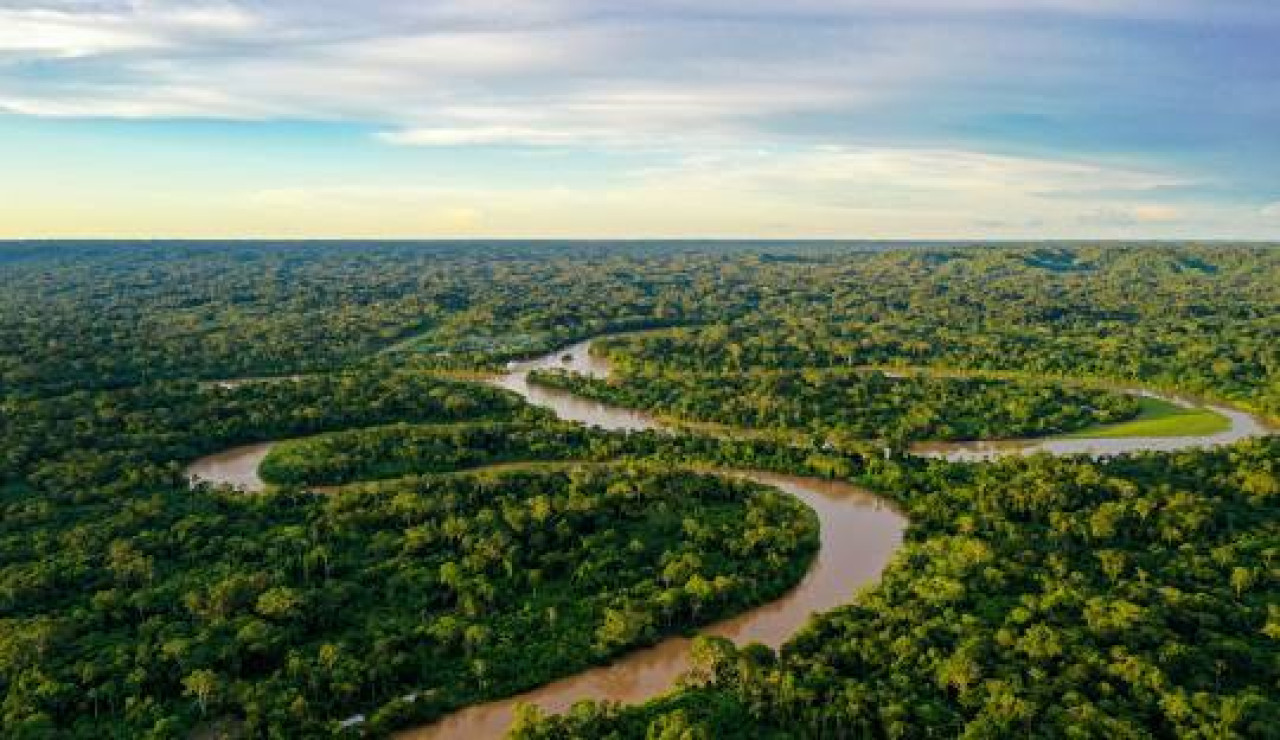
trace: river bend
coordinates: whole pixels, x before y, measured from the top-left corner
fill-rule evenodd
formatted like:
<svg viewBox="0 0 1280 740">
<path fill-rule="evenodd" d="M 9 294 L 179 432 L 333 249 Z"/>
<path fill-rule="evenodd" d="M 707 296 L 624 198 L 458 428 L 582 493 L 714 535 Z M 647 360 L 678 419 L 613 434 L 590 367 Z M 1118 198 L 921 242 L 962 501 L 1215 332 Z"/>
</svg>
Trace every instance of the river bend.
<svg viewBox="0 0 1280 740">
<path fill-rule="evenodd" d="M 848 603 L 857 589 L 876 580 L 900 543 L 907 521 L 872 493 L 844 482 L 752 471 L 718 471 L 772 485 L 804 501 L 817 513 L 820 523 L 820 549 L 809 571 L 797 586 L 778 599 L 703 629 L 703 633 L 727 637 L 739 643 L 758 642 L 777 647 L 802 627 L 812 615 Z M 665 693 L 689 666 L 689 639 L 676 637 L 622 656 L 613 663 L 570 676 L 517 696 L 475 705 L 457 711 L 432 724 L 402 732 L 396 737 L 414 740 L 476 740 L 501 736 L 510 722 L 517 702 L 534 703 L 549 712 L 562 712 L 583 698 L 634 703 Z M 527 375 L 533 369 L 560 368 L 597 377 L 608 376 L 608 363 L 590 353 L 590 339 L 528 361 L 510 364 L 506 372 L 488 382 L 516 392 L 531 403 L 551 409 L 561 418 L 607 429 L 630 431 L 663 428 L 663 424 L 649 414 L 580 398 L 566 391 L 530 384 Z M 1231 421 L 1228 431 L 1204 437 L 1089 439 L 1050 439 L 917 445 L 912 452 L 959 461 L 989 459 L 1000 455 L 1039 452 L 1058 454 L 1085 453 L 1099 455 L 1146 450 L 1172 450 L 1224 444 L 1267 433 L 1267 426 L 1255 417 L 1233 409 L 1210 407 Z M 240 447 L 197 460 L 187 469 L 191 479 L 231 485 L 251 492 L 265 487 L 256 470 L 273 443 L 262 443 Z M 1194 400 L 1159 396 L 1184 405 L 1197 404 Z"/>
</svg>

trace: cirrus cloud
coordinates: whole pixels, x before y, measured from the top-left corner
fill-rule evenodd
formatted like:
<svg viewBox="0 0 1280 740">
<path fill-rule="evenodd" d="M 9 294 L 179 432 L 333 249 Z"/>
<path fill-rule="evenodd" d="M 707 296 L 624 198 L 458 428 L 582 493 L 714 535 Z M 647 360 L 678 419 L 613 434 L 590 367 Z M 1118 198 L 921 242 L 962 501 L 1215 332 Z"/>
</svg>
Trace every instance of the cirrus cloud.
<svg viewBox="0 0 1280 740">
<path fill-rule="evenodd" d="M 1106 21 L 1241 23 L 1254 30 L 1277 22 L 1269 4 L 1245 0 L 1208 12 L 1200 0 L 833 0 L 778 4 L 712 1 L 693 8 L 661 0 L 635 3 L 553 0 L 510 2 L 373 0 L 358 5 L 332 0 L 238 3 L 231 0 L 110 0 L 88 3 L 48 1 L 0 4 L 0 110 L 27 115 L 113 117 L 350 120 L 378 127 L 385 142 L 426 145 L 556 143 L 612 145 L 651 141 L 663 128 L 694 136 L 731 130 L 770 136 L 805 134 L 819 128 L 827 139 L 842 121 L 855 137 L 859 115 L 928 123 L 962 134 L 952 120 L 1025 111 L 1051 117 L 1090 111 L 1101 94 L 1136 111 L 1164 112 L 1163 87 L 1178 84 L 1186 97 L 1209 95 L 1196 79 L 1216 77 L 1180 59 L 1178 33 L 1133 35 L 1116 43 Z M 1254 98 L 1274 87 L 1273 74 L 1252 87 Z M 1083 29 L 1070 18 L 1097 18 L 1100 30 Z"/>
<path fill-rule="evenodd" d="M 380 193 L 400 225 L 445 230 L 449 222 L 487 233 L 534 233 L 556 229 L 542 214 L 576 219 L 583 232 L 602 233 L 616 224 L 644 227 L 646 214 L 662 212 L 672 220 L 665 233 L 871 232 L 933 235 L 944 230 L 1096 229 L 1170 231 L 1240 223 L 1260 232 L 1273 223 L 1280 184 L 1280 107 L 1279 4 L 1257 0 L 802 0 L 789 3 L 713 0 L 692 5 L 664 0 L 366 0 L 0 0 L 0 120 L 154 119 L 192 130 L 189 148 L 202 151 L 198 124 L 208 119 L 340 127 L 368 138 L 334 160 L 333 181 L 297 183 L 314 168 L 274 169 L 277 151 L 260 144 L 262 190 L 299 196 L 295 203 L 246 198 L 225 190 L 197 202 L 223 202 L 228 223 L 275 225 L 274 215 L 248 216 L 252 208 L 311 213 L 322 224 L 320 201 L 355 198 L 341 224 L 376 223 L 375 204 L 358 192 Z M 492 150 L 599 163 L 588 186 L 565 187 L 554 172 L 526 174 L 538 186 L 515 192 L 503 186 L 504 174 L 480 166 Z M 476 182 L 443 184 L 432 170 L 470 156 L 477 164 Z M 422 164 L 392 177 L 382 168 L 398 157 Z M 431 199 L 433 220 L 412 220 L 419 197 Z M 154 155 L 144 131 L 128 143 Z M 88 161 L 61 180 L 96 174 Z M 128 173 L 102 172 L 112 186 Z M 0 192 L 12 204 L 24 194 Z"/>
</svg>

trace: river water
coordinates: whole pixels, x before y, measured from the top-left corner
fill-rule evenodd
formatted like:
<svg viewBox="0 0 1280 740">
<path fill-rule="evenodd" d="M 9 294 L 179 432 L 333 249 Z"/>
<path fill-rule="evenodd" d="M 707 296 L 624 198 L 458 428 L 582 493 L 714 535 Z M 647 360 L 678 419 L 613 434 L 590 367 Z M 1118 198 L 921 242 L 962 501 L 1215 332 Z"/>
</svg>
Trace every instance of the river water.
<svg viewBox="0 0 1280 740">
<path fill-rule="evenodd" d="M 273 446 L 271 441 L 232 448 L 225 451 L 198 459 L 186 468 L 187 477 L 193 482 L 205 482 L 232 486 L 248 492 L 255 492 L 263 490 L 265 484 L 259 476 L 258 467 Z"/>
<path fill-rule="evenodd" d="M 900 543 L 907 521 L 870 492 L 843 482 L 750 471 L 720 471 L 774 486 L 801 499 L 818 513 L 821 547 L 809 572 L 795 588 L 776 600 L 701 630 L 740 643 L 759 642 L 776 647 L 800 629 L 812 615 L 849 602 L 859 588 L 876 580 Z M 432 724 L 398 733 L 402 740 L 476 740 L 501 736 L 511 721 L 516 703 L 533 703 L 550 712 L 562 712 L 581 699 L 602 699 L 633 703 L 665 693 L 688 668 L 690 640 L 675 637 L 627 654 L 613 663 L 571 676 L 518 696 L 477 705 L 457 711 Z M 565 391 L 529 384 L 527 375 L 533 369 L 560 368 L 597 377 L 608 377 L 608 363 L 590 354 L 588 340 L 530 361 L 510 364 L 506 373 L 488 382 L 520 394 L 531 403 L 553 410 L 560 418 L 614 430 L 660 429 L 664 426 L 651 415 L 583 399 Z M 1033 452 L 1111 454 L 1141 450 L 1169 450 L 1223 444 L 1266 433 L 1266 426 L 1254 417 L 1232 409 L 1212 407 L 1231 421 L 1228 431 L 1206 437 L 1030 440 L 917 445 L 913 452 L 955 460 L 979 460 L 1007 454 L 1028 454 Z M 237 448 L 196 461 L 187 470 L 192 479 L 233 485 L 248 491 L 262 490 L 256 468 L 271 447 L 270 442 Z M 1168 399 L 1186 404 L 1194 403 L 1186 399 Z"/>
<path fill-rule="evenodd" d="M 1012 454 L 1025 455 L 1041 452 L 1057 455 L 1080 454 L 1102 457 L 1137 451 L 1173 452 L 1187 449 L 1225 445 L 1252 437 L 1263 436 L 1272 432 L 1272 427 L 1259 418 L 1243 411 L 1209 403 L 1197 398 L 1124 387 L 1124 392 L 1163 400 L 1183 407 L 1208 409 L 1227 419 L 1229 427 L 1221 432 L 1205 435 L 1166 437 L 1118 437 L 1114 438 L 1060 437 L 992 441 L 930 442 L 913 444 L 910 450 L 914 454 L 957 461 L 985 461 Z"/>
</svg>

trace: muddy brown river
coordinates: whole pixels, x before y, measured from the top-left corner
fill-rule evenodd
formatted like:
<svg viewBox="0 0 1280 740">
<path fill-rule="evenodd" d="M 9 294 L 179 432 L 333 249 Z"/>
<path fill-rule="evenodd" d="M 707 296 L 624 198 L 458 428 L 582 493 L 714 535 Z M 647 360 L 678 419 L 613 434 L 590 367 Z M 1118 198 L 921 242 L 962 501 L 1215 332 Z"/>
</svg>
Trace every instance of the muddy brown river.
<svg viewBox="0 0 1280 740">
<path fill-rule="evenodd" d="M 742 643 L 759 642 L 776 647 L 800 629 L 812 615 L 849 602 L 859 588 L 876 580 L 900 543 L 907 521 L 872 493 L 843 482 L 750 471 L 719 471 L 772 485 L 801 499 L 819 515 L 821 547 L 810 570 L 797 586 L 777 600 L 701 630 Z M 628 654 L 610 664 L 565 678 L 521 695 L 460 709 L 434 723 L 397 734 L 397 738 L 417 740 L 472 740 L 500 737 L 510 723 L 516 703 L 533 703 L 550 712 L 562 712 L 581 699 L 603 699 L 630 703 L 649 699 L 668 691 L 689 666 L 689 639 L 672 638 Z M 489 382 L 520 394 L 531 403 L 551 409 L 561 418 L 612 430 L 660 429 L 664 425 L 649 414 L 582 399 L 568 392 L 529 384 L 528 371 L 541 368 L 561 368 L 602 378 L 610 372 L 606 362 L 590 354 L 588 340 L 529 361 L 510 364 L 506 373 Z M 1007 454 L 1028 454 L 1032 452 L 1110 454 L 1143 450 L 1172 450 L 1223 444 L 1267 433 L 1267 426 L 1251 415 L 1231 409 L 1211 407 L 1232 423 L 1227 432 L 1201 437 L 1092 439 L 1054 439 L 919 445 L 912 452 L 956 460 L 979 460 Z M 198 460 L 187 469 L 192 479 L 233 485 L 249 492 L 263 489 L 256 469 L 271 447 L 271 442 L 236 448 Z M 1184 405 L 1196 404 L 1194 400 L 1169 398 Z"/>
</svg>

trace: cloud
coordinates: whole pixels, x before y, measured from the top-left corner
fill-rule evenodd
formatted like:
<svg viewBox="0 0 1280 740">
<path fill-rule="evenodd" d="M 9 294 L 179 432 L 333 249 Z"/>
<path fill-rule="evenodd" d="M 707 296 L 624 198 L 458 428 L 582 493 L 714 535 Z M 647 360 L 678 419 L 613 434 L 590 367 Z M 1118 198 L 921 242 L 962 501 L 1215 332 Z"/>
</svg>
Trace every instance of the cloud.
<svg viewBox="0 0 1280 740">
<path fill-rule="evenodd" d="M 72 118 L 85 117 L 127 119 L 176 118 L 273 118 L 285 112 L 262 101 L 239 96 L 227 90 L 210 88 L 205 86 L 164 83 L 140 91 L 127 88 L 95 88 L 90 97 L 79 101 L 72 96 L 6 96 L 0 91 L 0 110 L 23 115 L 57 118 Z"/>
<path fill-rule="evenodd" d="M 1280 26 L 1280 3 L 1244 0 L 1210 6 L 1200 0 L 712 0 L 692 5 L 672 0 L 271 0 L 0 0 L 0 115 L 71 118 L 174 119 L 355 123 L 335 129 L 373 132 L 366 147 L 343 142 L 341 187 L 308 179 L 319 167 L 287 164 L 264 147 L 252 161 L 258 196 L 219 191 L 221 222 L 256 233 L 500 234 L 945 236 L 958 234 L 1173 233 L 1209 225 L 1256 224 L 1276 217 L 1276 205 L 1259 214 L 1257 193 L 1276 191 L 1280 92 L 1274 37 Z M 564 188 L 559 171 L 522 173 L 528 187 L 507 183 L 506 170 L 479 168 L 466 184 L 440 183 L 432 173 L 438 163 L 466 172 L 467 147 L 532 148 L 547 162 L 571 161 L 582 184 Z M 205 223 L 210 192 L 168 209 Z M 170 203 L 167 193 L 136 192 L 142 203 Z M 1203 194 L 1212 191 L 1246 202 L 1229 208 Z M 96 211 L 84 223 L 114 224 Z"/>
<path fill-rule="evenodd" d="M 1192 183 L 1187 177 L 1174 173 L 1141 170 L 1097 162 L 1008 155 L 968 150 L 925 148 L 824 146 L 796 151 L 693 157 L 675 167 L 651 169 L 640 174 L 644 180 L 707 190 L 740 190 L 773 194 L 838 208 L 901 207 L 920 205 L 971 204 L 987 211 L 992 207 L 977 204 L 1046 201 L 1065 203 L 1126 197 Z M 1158 206 L 1148 206 L 1149 215 L 1161 214 Z"/>
<path fill-rule="evenodd" d="M 536 146 L 673 147 L 720 145 L 750 137 L 753 122 L 765 117 L 856 104 L 858 91 L 817 85 L 718 81 L 659 84 L 638 83 L 624 90 L 607 86 L 540 98 L 504 100 L 491 105 L 443 106 L 435 112 L 433 124 L 378 133 L 380 140 L 399 145 L 450 146 L 473 144 L 502 144 Z"/>
<path fill-rule="evenodd" d="M 1205 18 L 1204 0 L 792 0 L 784 4 L 760 0 L 705 0 L 699 4 L 700 12 L 773 16 L 816 15 L 830 17 L 881 13 L 912 14 L 952 17 L 980 15 L 1027 14 L 1105 19 L 1160 20 Z M 1274 6 L 1266 0 L 1237 0 L 1214 7 L 1215 20 L 1256 22 L 1261 18 L 1275 20 L 1279 17 Z M 654 4 L 670 8 L 682 7 L 680 3 L 668 0 Z"/>
<path fill-rule="evenodd" d="M 142 49 L 161 45 L 161 40 L 145 31 L 129 27 L 116 16 L 91 16 L 54 11 L 16 11 L 0 9 L 0 53 L 25 53 L 30 56 L 51 56 L 68 58 L 128 49 Z"/>
<path fill-rule="evenodd" d="M 378 133 L 377 138 L 392 144 L 416 146 L 445 146 L 503 144 L 538 145 L 569 145 L 581 141 L 573 131 L 528 126 L 485 124 L 477 125 L 446 127 L 426 127 Z"/>
<path fill-rule="evenodd" d="M 1275 238 L 1275 223 L 1253 206 L 1184 198 L 1174 209 L 1158 199 L 1173 183 L 1186 182 L 1178 172 L 1139 169 L 1104 161 L 1017 156 L 965 149 L 816 146 L 781 150 L 718 149 L 662 166 L 639 166 L 609 180 L 562 178 L 558 165 L 568 157 L 553 153 L 529 160 L 535 174 L 501 178 L 451 175 L 394 180 L 385 176 L 302 177 L 292 184 L 264 187 L 245 181 L 211 191 L 196 183 L 177 188 L 164 176 L 140 183 L 120 179 L 109 189 L 90 181 L 46 182 L 47 195 L 28 187 L 0 200 L 0 231 L 16 236 L 352 237 L 453 237 L 640 238 L 644 237 L 1017 238 Z"/>
<path fill-rule="evenodd" d="M 919 237 L 1060 235 L 1079 230 L 1082 220 L 1090 223 L 1090 235 L 1141 234 L 1144 226 L 1165 224 L 1166 212 L 1142 200 L 1148 192 L 1181 180 L 1176 175 L 1138 171 L 1104 164 L 1008 156 L 961 150 L 814 147 L 796 152 L 736 151 L 689 158 L 673 166 L 635 170 L 617 184 L 573 187 L 544 182 L 486 187 L 474 185 L 298 187 L 253 193 L 246 201 L 284 224 L 363 224 L 365 228 L 419 227 L 380 235 L 587 236 L 746 236 Z M 1083 196 L 1086 184 L 1106 180 L 1109 189 Z"/>
<path fill-rule="evenodd" d="M 1157 42 L 1100 45 L 1051 20 L 1057 17 L 1140 18 L 1195 15 L 1192 0 L 806 0 L 785 4 L 715 0 L 696 7 L 670 2 L 440 0 L 430 3 L 395 0 L 246 3 L 212 0 L 109 0 L 87 3 L 45 2 L 0 5 L 0 110 L 27 115 L 110 117 L 353 120 L 372 125 L 388 143 L 426 145 L 506 144 L 649 145 L 662 137 L 776 137 L 820 131 L 825 139 L 843 122 L 854 133 L 860 118 L 941 121 L 989 108 L 1056 114 L 1075 97 L 1108 93 L 1137 105 L 1150 70 L 1181 69 L 1180 55 L 1166 55 Z M 1251 0 L 1244 2 L 1254 23 L 1276 15 Z M 1135 50 L 1155 43 L 1153 59 L 1135 58 Z M 1124 66 L 1126 75 L 1097 74 L 1099 68 Z M 1215 9 L 1214 23 L 1229 15 Z"/>
<path fill-rule="evenodd" d="M 121 7 L 89 5 L 87 10 L 71 11 L 72 6 L 0 8 L 0 56 L 73 58 L 130 51 L 156 50 L 243 36 L 258 28 L 255 18 L 237 6 L 222 3 L 191 5 L 137 3 Z"/>
</svg>

